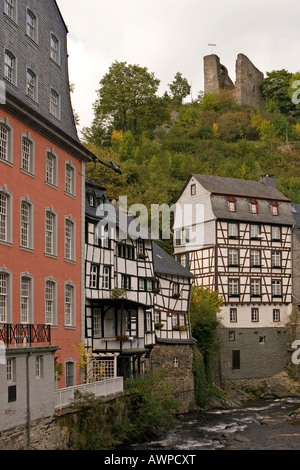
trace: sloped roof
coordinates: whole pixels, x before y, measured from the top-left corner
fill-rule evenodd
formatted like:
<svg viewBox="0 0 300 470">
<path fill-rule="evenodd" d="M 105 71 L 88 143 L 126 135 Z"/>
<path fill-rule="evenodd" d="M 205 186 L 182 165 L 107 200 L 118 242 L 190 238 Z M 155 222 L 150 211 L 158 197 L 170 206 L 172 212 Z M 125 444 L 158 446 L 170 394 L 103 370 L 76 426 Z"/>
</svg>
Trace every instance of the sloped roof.
<svg viewBox="0 0 300 470">
<path fill-rule="evenodd" d="M 180 276 L 184 277 L 193 278 L 194 275 L 173 258 L 155 243 L 153 241 L 153 255 L 154 269 L 155 273 L 160 274 L 167 274 Z"/>
<path fill-rule="evenodd" d="M 276 187 L 268 185 L 259 181 L 247 180 L 215 176 L 196 174 L 191 175 L 206 189 L 212 194 L 234 196 L 246 197 L 264 199 L 288 202 L 290 202 L 290 199 L 283 195 Z"/>
</svg>

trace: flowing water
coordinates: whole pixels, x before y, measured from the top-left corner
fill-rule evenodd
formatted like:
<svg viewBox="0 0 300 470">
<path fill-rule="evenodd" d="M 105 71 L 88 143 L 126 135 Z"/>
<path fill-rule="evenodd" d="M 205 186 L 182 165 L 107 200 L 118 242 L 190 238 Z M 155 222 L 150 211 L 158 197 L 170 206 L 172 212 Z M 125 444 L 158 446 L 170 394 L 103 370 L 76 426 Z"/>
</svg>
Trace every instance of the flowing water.
<svg viewBox="0 0 300 470">
<path fill-rule="evenodd" d="M 253 402 L 240 408 L 191 413 L 181 417 L 179 424 L 158 439 L 131 446 L 132 450 L 171 450 L 175 451 L 223 450 L 300 450 L 300 415 L 289 416 L 295 410 L 300 409 L 300 397 L 271 400 L 261 400 Z"/>
</svg>

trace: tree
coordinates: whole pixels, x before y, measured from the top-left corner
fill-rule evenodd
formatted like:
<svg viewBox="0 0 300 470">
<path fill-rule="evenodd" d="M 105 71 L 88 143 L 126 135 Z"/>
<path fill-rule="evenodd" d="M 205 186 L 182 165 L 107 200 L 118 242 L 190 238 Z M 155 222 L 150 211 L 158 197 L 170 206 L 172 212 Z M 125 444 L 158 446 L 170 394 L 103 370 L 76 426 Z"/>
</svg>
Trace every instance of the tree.
<svg viewBox="0 0 300 470">
<path fill-rule="evenodd" d="M 141 131 L 141 122 L 144 128 L 147 124 L 151 127 L 155 126 L 160 120 L 157 110 L 160 104 L 160 100 L 156 95 L 160 82 L 152 73 L 148 72 L 147 68 L 116 61 L 110 66 L 109 71 L 100 82 L 100 88 L 97 92 L 98 98 L 94 106 L 95 110 L 95 116 L 100 115 L 107 118 L 111 117 L 114 129 L 125 132 L 130 130 L 135 137 Z"/>
<path fill-rule="evenodd" d="M 267 73 L 267 77 L 263 81 L 262 86 L 262 90 L 263 96 L 265 100 L 265 106 L 267 111 L 274 112 L 278 112 L 290 115 L 295 113 L 296 107 L 291 98 L 290 89 L 291 81 L 293 74 L 284 69 L 280 70 L 274 71 Z"/>
<path fill-rule="evenodd" d="M 186 78 L 182 77 L 182 74 L 179 72 L 177 72 L 172 83 L 168 85 L 172 94 L 173 99 L 174 101 L 177 105 L 181 105 L 183 101 L 184 98 L 190 94 L 191 88 Z"/>
</svg>

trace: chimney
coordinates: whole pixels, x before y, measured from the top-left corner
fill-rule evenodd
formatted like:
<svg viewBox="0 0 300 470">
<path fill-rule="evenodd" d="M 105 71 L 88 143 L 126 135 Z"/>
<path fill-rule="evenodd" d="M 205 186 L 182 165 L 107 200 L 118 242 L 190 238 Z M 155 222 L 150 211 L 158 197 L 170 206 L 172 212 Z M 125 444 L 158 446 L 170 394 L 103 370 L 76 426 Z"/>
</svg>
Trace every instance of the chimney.
<svg viewBox="0 0 300 470">
<path fill-rule="evenodd" d="M 276 188 L 277 184 L 277 179 L 272 175 L 262 175 L 259 180 L 259 182 L 266 185 L 266 186 L 270 186 Z"/>
</svg>

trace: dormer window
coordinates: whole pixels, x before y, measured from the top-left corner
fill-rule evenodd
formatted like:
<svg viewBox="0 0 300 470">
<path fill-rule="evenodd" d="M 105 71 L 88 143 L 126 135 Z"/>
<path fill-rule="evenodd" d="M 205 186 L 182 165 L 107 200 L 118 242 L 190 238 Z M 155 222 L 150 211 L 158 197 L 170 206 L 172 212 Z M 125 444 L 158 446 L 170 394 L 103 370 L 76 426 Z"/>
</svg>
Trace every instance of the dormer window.
<svg viewBox="0 0 300 470">
<path fill-rule="evenodd" d="M 196 184 L 191 184 L 191 188 L 190 186 L 191 191 L 191 195 L 195 195 L 196 193 Z"/>
<path fill-rule="evenodd" d="M 232 198 L 228 200 L 228 210 L 231 212 L 236 212 L 236 199 L 234 198 Z"/>
<path fill-rule="evenodd" d="M 94 196 L 93 195 L 89 195 L 89 203 L 91 207 L 94 207 Z"/>
<path fill-rule="evenodd" d="M 276 202 L 274 202 L 271 206 L 271 212 L 273 216 L 278 216 L 279 214 L 279 204 Z"/>
<path fill-rule="evenodd" d="M 253 214 L 257 214 L 258 212 L 258 204 L 257 200 L 252 200 L 250 203 L 250 212 Z"/>
</svg>

